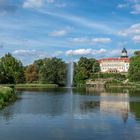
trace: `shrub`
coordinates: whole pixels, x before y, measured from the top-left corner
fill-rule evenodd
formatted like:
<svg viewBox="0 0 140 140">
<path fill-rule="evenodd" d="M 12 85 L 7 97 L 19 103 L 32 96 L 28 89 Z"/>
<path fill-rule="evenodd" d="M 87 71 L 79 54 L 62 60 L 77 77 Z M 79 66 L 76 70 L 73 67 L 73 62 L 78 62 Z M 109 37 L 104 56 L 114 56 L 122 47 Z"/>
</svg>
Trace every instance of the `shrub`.
<svg viewBox="0 0 140 140">
<path fill-rule="evenodd" d="M 0 87 L 0 108 L 1 108 L 7 104 L 11 101 L 15 99 L 15 97 L 16 97 L 13 89 L 9 87 Z"/>
</svg>

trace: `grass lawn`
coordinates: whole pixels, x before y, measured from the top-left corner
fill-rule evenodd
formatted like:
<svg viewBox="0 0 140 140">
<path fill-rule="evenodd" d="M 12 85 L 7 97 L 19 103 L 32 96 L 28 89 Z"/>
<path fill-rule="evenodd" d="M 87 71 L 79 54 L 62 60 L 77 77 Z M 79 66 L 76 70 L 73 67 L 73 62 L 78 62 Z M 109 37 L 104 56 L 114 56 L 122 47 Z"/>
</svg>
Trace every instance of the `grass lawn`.
<svg viewBox="0 0 140 140">
<path fill-rule="evenodd" d="M 17 88 L 54 88 L 59 86 L 55 84 L 54 84 L 18 84 L 14 86 Z"/>
<path fill-rule="evenodd" d="M 36 84 L 26 83 L 24 84 L 1 84 L 1 86 L 11 87 L 20 88 L 54 88 L 59 86 L 55 84 Z"/>
</svg>

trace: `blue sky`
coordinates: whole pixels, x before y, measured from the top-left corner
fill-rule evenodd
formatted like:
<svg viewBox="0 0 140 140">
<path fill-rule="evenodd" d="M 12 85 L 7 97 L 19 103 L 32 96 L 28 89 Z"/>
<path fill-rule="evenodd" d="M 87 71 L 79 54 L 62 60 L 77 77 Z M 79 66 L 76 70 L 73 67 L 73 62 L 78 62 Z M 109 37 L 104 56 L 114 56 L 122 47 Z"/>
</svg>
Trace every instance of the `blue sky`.
<svg viewBox="0 0 140 140">
<path fill-rule="evenodd" d="M 67 61 L 72 57 L 76 61 L 79 57 L 84 56 L 97 58 L 114 57 L 119 57 L 122 49 L 124 46 L 128 51 L 129 55 L 132 55 L 134 51 L 140 49 L 140 0 L 0 0 L 0 56 L 2 56 L 6 53 L 10 52 L 11 53 L 25 64 L 29 64 L 33 62 L 33 60 L 46 57 L 58 57 L 62 58 Z"/>
</svg>

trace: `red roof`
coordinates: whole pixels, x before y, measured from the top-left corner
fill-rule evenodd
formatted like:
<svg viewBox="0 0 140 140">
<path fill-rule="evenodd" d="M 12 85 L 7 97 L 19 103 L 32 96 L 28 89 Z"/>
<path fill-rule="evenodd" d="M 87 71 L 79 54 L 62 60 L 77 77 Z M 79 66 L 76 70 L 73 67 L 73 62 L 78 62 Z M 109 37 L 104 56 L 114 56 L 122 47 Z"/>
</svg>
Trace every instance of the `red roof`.
<svg viewBox="0 0 140 140">
<path fill-rule="evenodd" d="M 124 61 L 129 62 L 129 58 L 103 58 L 105 59 L 100 59 L 99 62 L 106 61 Z"/>
</svg>

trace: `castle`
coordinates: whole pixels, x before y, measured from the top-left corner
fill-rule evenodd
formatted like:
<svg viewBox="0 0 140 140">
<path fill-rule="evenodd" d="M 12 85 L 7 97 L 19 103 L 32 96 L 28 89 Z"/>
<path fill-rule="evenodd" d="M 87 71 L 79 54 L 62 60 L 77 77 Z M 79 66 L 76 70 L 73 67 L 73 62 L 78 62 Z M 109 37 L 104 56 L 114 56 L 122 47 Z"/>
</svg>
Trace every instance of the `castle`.
<svg viewBox="0 0 140 140">
<path fill-rule="evenodd" d="M 101 72 L 104 73 L 127 73 L 129 69 L 129 60 L 127 52 L 128 51 L 124 48 L 123 48 L 120 58 L 109 58 L 101 59 L 99 60 Z"/>
</svg>

